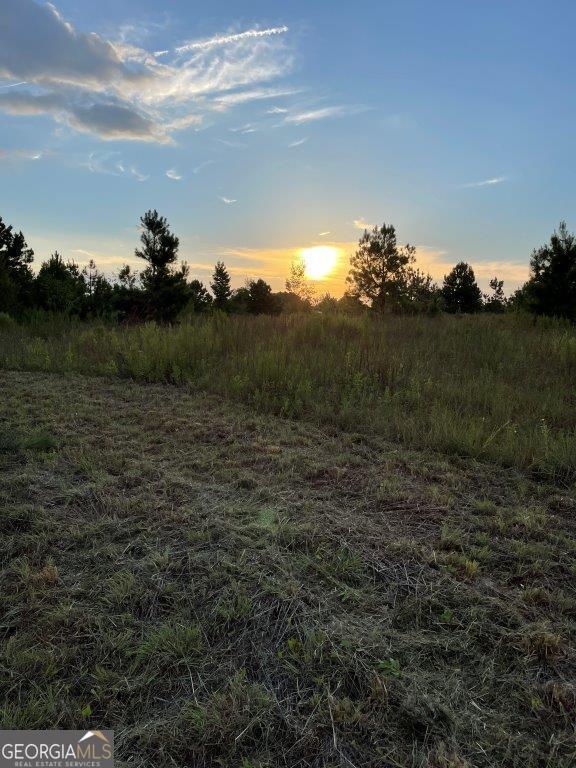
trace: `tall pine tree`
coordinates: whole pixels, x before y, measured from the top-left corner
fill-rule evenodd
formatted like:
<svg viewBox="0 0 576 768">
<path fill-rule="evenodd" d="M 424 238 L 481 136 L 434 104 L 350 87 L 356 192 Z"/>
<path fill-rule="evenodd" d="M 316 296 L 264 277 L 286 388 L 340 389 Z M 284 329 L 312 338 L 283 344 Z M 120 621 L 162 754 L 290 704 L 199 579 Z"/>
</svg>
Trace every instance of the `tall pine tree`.
<svg viewBox="0 0 576 768">
<path fill-rule="evenodd" d="M 214 299 L 213 304 L 213 308 L 228 311 L 232 293 L 230 276 L 223 262 L 219 261 L 215 266 L 212 278 L 211 288 Z"/>
<path fill-rule="evenodd" d="M 136 249 L 135 255 L 147 262 L 147 267 L 141 272 L 141 282 L 146 296 L 147 315 L 158 322 L 172 322 L 188 301 L 189 292 L 186 280 L 188 268 L 184 265 L 178 270 L 173 269 L 177 259 L 179 238 L 171 233 L 166 218 L 160 216 L 156 210 L 149 210 L 140 219 L 142 228 L 141 241 L 141 249 Z"/>
</svg>

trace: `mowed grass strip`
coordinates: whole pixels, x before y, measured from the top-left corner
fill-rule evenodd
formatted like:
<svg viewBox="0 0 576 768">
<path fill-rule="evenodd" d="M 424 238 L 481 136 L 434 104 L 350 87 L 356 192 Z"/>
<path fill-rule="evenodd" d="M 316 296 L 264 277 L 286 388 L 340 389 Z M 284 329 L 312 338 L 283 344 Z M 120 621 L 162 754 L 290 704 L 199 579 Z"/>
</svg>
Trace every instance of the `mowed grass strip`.
<svg viewBox="0 0 576 768">
<path fill-rule="evenodd" d="M 112 327 L 74 323 L 57 318 L 24 327 L 13 324 L 0 330 L 0 367 L 13 369 L 125 376 L 139 381 L 187 384 L 197 391 L 220 394 L 265 412 L 386 437 L 413 447 L 433 449 L 517 467 L 560 482 L 572 482 L 576 474 L 576 329 L 560 322 L 530 319 L 510 314 L 502 316 L 387 317 L 383 320 L 323 315 L 269 317 L 219 316 L 200 318 L 176 327 L 160 327 L 153 324 L 135 327 Z"/>
<path fill-rule="evenodd" d="M 538 483 L 518 471 L 438 453 L 407 450 L 376 436 L 317 427 L 267 415 L 183 388 L 110 379 L 11 372 L 0 376 L 0 550 L 2 561 L 0 600 L 0 726 L 4 728 L 115 728 L 119 765 L 252 768 L 323 766 L 450 768 L 567 768 L 575 764 L 576 501 L 573 488 Z"/>
</svg>

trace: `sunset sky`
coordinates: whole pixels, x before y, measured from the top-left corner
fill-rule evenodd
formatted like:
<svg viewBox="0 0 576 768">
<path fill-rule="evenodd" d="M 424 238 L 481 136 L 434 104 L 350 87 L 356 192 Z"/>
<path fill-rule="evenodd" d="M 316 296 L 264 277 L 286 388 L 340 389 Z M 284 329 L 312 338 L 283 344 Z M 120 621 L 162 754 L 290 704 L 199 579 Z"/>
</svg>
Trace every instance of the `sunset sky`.
<svg viewBox="0 0 576 768">
<path fill-rule="evenodd" d="M 34 0 L 0 0 L 0 217 L 25 233 L 39 263 L 55 250 L 83 265 L 91 258 L 110 276 L 124 263 L 137 265 L 138 218 L 147 208 L 158 208 L 181 239 L 180 256 L 190 264 L 192 274 L 207 282 L 215 260 L 225 260 L 236 286 L 260 276 L 281 290 L 294 254 L 317 244 L 336 248 L 336 264 L 317 290 L 342 294 L 348 256 L 366 225 L 394 223 L 400 241 L 416 244 L 420 264 L 439 279 L 460 259 L 472 263 L 482 288 L 497 273 L 508 293 L 526 278 L 531 249 L 545 241 L 562 217 L 573 229 L 576 194 L 574 154 L 576 105 L 573 96 L 575 3 L 567 0 L 399 1 L 377 0 L 351 3 L 307 0 L 192 3 L 187 0 L 56 0 L 54 5 Z"/>
</svg>

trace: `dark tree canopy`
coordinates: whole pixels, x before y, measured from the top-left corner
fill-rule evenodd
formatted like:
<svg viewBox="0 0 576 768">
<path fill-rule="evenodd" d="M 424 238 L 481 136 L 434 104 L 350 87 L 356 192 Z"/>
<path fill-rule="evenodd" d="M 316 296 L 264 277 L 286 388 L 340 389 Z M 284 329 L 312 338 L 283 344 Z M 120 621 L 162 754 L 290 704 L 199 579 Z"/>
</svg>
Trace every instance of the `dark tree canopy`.
<svg viewBox="0 0 576 768">
<path fill-rule="evenodd" d="M 537 314 L 561 317 L 576 321 L 576 236 L 568 231 L 566 223 L 562 221 L 551 237 L 549 243 L 534 251 L 531 258 L 531 276 L 523 290 L 525 304 L 527 308 Z"/>
<path fill-rule="evenodd" d="M 381 228 L 376 227 L 371 231 L 365 231 L 359 242 L 358 248 L 350 260 L 350 271 L 347 281 L 351 287 L 351 292 L 368 302 L 375 311 L 381 312 L 398 307 L 406 293 L 406 287 L 409 276 L 409 267 L 415 262 L 415 248 L 409 245 L 398 247 L 394 226 L 383 224 Z"/>
<path fill-rule="evenodd" d="M 442 296 L 446 311 L 452 313 L 473 313 L 482 310 L 482 294 L 480 289 L 476 282 L 474 272 L 471 266 L 464 262 L 459 262 L 444 279 L 442 290 Z"/>
<path fill-rule="evenodd" d="M 209 309 L 212 303 L 212 298 L 202 282 L 198 279 L 194 279 L 189 284 L 189 295 L 190 293 L 189 303 L 194 313 L 199 313 L 204 312 Z"/>
<path fill-rule="evenodd" d="M 57 251 L 42 265 L 36 279 L 36 294 L 39 307 L 47 311 L 67 314 L 81 314 L 84 304 L 84 300 L 86 293 L 86 284 L 85 279 L 77 265 L 71 261 L 65 262 Z"/>
<path fill-rule="evenodd" d="M 33 292 L 34 277 L 30 265 L 33 260 L 34 251 L 28 247 L 22 232 L 14 233 L 12 227 L 5 224 L 0 216 L 0 311 L 17 313 L 23 309 L 32 305 L 34 299 Z"/>
<path fill-rule="evenodd" d="M 248 311 L 253 314 L 277 314 L 281 309 L 280 304 L 276 297 L 272 292 L 271 286 L 262 279 L 249 281 L 248 287 Z"/>
<path fill-rule="evenodd" d="M 141 273 L 141 282 L 147 299 L 148 315 L 160 322 L 172 322 L 188 302 L 187 269 L 185 265 L 175 271 L 173 266 L 177 259 L 179 243 L 179 239 L 171 233 L 166 219 L 158 214 L 157 210 L 148 210 L 140 220 L 143 230 L 141 237 L 142 249 L 135 249 L 136 256 L 146 261 L 148 266 Z"/>
<path fill-rule="evenodd" d="M 219 261 L 215 266 L 212 279 L 211 288 L 214 299 L 213 304 L 214 308 L 226 311 L 229 309 L 229 304 L 232 293 L 230 276 L 223 262 Z"/>
<path fill-rule="evenodd" d="M 501 313 L 505 311 L 507 306 L 507 301 L 503 290 L 504 282 L 495 277 L 490 280 L 489 285 L 492 293 L 484 296 L 484 307 L 485 311 L 497 313 Z"/>
</svg>

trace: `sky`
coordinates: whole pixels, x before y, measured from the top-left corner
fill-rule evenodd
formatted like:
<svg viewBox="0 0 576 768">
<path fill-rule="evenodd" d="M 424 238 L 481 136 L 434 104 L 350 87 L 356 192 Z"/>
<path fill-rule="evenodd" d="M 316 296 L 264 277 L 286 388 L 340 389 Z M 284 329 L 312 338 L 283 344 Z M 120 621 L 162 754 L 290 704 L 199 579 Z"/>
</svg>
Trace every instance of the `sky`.
<svg viewBox="0 0 576 768">
<path fill-rule="evenodd" d="M 191 3 L 187 0 L 55 0 L 0 0 L 0 217 L 24 233 L 35 254 L 36 267 L 55 250 L 82 266 L 93 258 L 102 271 L 111 276 L 126 262 L 138 268 L 139 216 L 156 207 L 180 238 L 180 258 L 188 262 L 192 275 L 208 283 L 214 262 L 224 259 L 236 287 L 261 276 L 281 291 L 292 261 L 302 250 L 320 245 L 336 248 L 336 266 L 315 285 L 319 293 L 343 294 L 350 254 L 366 226 L 394 224 L 400 242 L 416 245 L 419 265 L 440 280 L 458 260 L 470 262 L 483 289 L 496 274 L 509 293 L 526 279 L 531 250 L 544 243 L 562 218 L 575 228 L 576 178 L 573 28 L 576 21 L 574 0 L 434 0 L 360 0 L 355 3 L 311 0 Z"/>
</svg>

